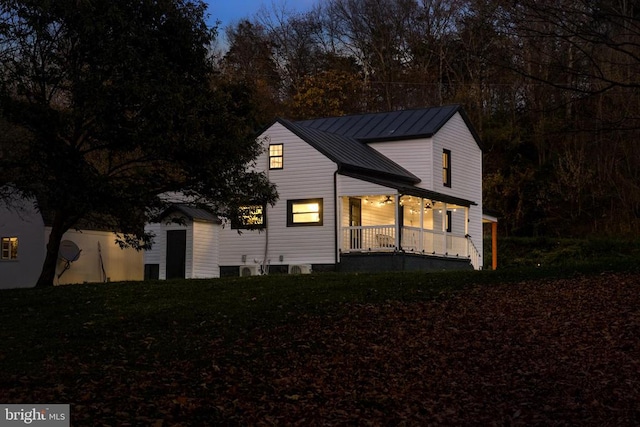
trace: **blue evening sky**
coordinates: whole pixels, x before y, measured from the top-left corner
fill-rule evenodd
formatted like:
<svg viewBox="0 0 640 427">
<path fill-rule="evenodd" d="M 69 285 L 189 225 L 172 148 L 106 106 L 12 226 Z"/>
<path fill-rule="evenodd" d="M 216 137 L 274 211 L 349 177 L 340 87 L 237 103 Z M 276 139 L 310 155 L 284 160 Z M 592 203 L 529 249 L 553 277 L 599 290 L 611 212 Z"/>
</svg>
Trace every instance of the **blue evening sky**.
<svg viewBox="0 0 640 427">
<path fill-rule="evenodd" d="M 208 11 L 210 24 L 214 24 L 218 19 L 221 23 L 220 28 L 222 30 L 227 26 L 235 23 L 244 18 L 252 19 L 263 6 L 270 12 L 275 8 L 279 10 L 284 5 L 287 10 L 298 12 L 303 12 L 309 10 L 316 2 L 316 0 L 205 0 L 209 4 Z"/>
</svg>

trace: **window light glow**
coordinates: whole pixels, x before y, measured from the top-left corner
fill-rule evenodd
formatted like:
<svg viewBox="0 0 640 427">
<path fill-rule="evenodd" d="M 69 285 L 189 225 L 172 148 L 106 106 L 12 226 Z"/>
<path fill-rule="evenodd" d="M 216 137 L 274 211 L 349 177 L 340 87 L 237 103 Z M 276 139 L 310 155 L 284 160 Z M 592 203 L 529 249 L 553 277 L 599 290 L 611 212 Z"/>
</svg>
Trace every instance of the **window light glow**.
<svg viewBox="0 0 640 427">
<path fill-rule="evenodd" d="M 318 213 L 319 211 L 319 203 L 315 202 L 313 203 L 297 204 L 293 204 L 292 208 L 292 212 L 295 213 L 304 213 L 313 212 Z"/>
<path fill-rule="evenodd" d="M 303 225 L 322 225 L 322 199 L 306 199 L 304 200 L 294 200 L 288 201 L 288 226 Z"/>
<path fill-rule="evenodd" d="M 269 146 L 269 169 L 283 169 L 283 144 L 275 144 Z"/>
<path fill-rule="evenodd" d="M 264 223 L 263 207 L 259 205 L 252 206 L 246 206 L 240 207 L 241 217 L 242 224 L 248 226 L 263 225 Z"/>
<path fill-rule="evenodd" d="M 1 242 L 1 248 L 0 259 L 17 259 L 18 243 L 18 237 L 2 237 Z"/>
</svg>

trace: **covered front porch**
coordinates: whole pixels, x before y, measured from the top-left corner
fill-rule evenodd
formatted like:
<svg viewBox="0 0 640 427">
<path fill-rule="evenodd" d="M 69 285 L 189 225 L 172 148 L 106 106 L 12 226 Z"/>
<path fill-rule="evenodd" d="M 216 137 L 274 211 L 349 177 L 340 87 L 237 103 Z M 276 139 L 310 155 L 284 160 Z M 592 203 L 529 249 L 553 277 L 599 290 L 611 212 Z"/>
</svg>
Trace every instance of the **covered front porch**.
<svg viewBox="0 0 640 427">
<path fill-rule="evenodd" d="M 468 260 L 474 269 L 481 269 L 482 263 L 479 251 L 469 235 L 469 207 L 464 204 L 413 195 L 404 195 L 396 193 L 340 197 L 339 251 L 343 254 L 352 254 L 401 252 L 417 256 L 430 257 L 464 259 Z"/>
</svg>

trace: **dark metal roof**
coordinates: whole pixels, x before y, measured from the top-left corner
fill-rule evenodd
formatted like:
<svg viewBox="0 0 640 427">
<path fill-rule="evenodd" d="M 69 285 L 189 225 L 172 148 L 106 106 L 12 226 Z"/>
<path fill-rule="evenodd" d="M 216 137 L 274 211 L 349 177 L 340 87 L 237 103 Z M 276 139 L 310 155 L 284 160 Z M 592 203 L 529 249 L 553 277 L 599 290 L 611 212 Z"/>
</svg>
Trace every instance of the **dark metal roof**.
<svg viewBox="0 0 640 427">
<path fill-rule="evenodd" d="M 419 109 L 357 115 L 299 121 L 295 124 L 308 128 L 356 139 L 363 142 L 386 141 L 432 137 L 455 113 L 460 113 L 475 139 L 477 144 L 482 148 L 480 140 L 462 107 L 458 105 L 435 107 Z"/>
<path fill-rule="evenodd" d="M 371 147 L 367 143 L 432 137 L 455 113 L 460 113 L 480 148 L 482 148 L 480 140 L 463 109 L 457 105 L 447 106 L 382 113 L 377 113 L 318 119 L 293 122 L 281 119 L 277 121 L 338 165 L 338 173 L 399 190 L 401 194 L 412 195 L 464 206 L 477 205 L 475 202 L 413 186 L 421 181 L 418 177 Z"/>
<path fill-rule="evenodd" d="M 421 182 L 419 178 L 407 170 L 364 143 L 353 138 L 308 127 L 279 118 L 278 122 L 311 145 L 324 155 L 338 164 L 340 170 L 346 170 L 363 173 L 372 173 L 409 183 L 416 183 Z"/>
<path fill-rule="evenodd" d="M 198 208 L 185 204 L 173 204 L 162 212 L 158 217 L 158 221 L 159 221 L 171 214 L 178 213 L 183 215 L 189 219 L 192 220 L 207 222 L 215 222 L 219 223 L 220 221 L 218 217 L 212 213 L 204 209 Z"/>
</svg>

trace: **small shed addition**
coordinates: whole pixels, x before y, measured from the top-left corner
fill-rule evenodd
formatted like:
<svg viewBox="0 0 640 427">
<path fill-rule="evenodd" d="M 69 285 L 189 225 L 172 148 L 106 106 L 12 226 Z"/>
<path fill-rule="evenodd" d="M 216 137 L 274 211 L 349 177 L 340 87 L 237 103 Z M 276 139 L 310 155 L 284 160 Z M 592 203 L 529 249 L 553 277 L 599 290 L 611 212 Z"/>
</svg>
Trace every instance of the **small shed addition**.
<svg viewBox="0 0 640 427">
<path fill-rule="evenodd" d="M 145 279 L 204 278 L 219 277 L 219 242 L 218 235 L 221 224 L 220 220 L 209 211 L 184 204 L 174 204 L 158 216 L 157 221 L 146 225 L 144 231 L 154 233 L 154 242 L 151 249 L 145 251 Z"/>
</svg>

